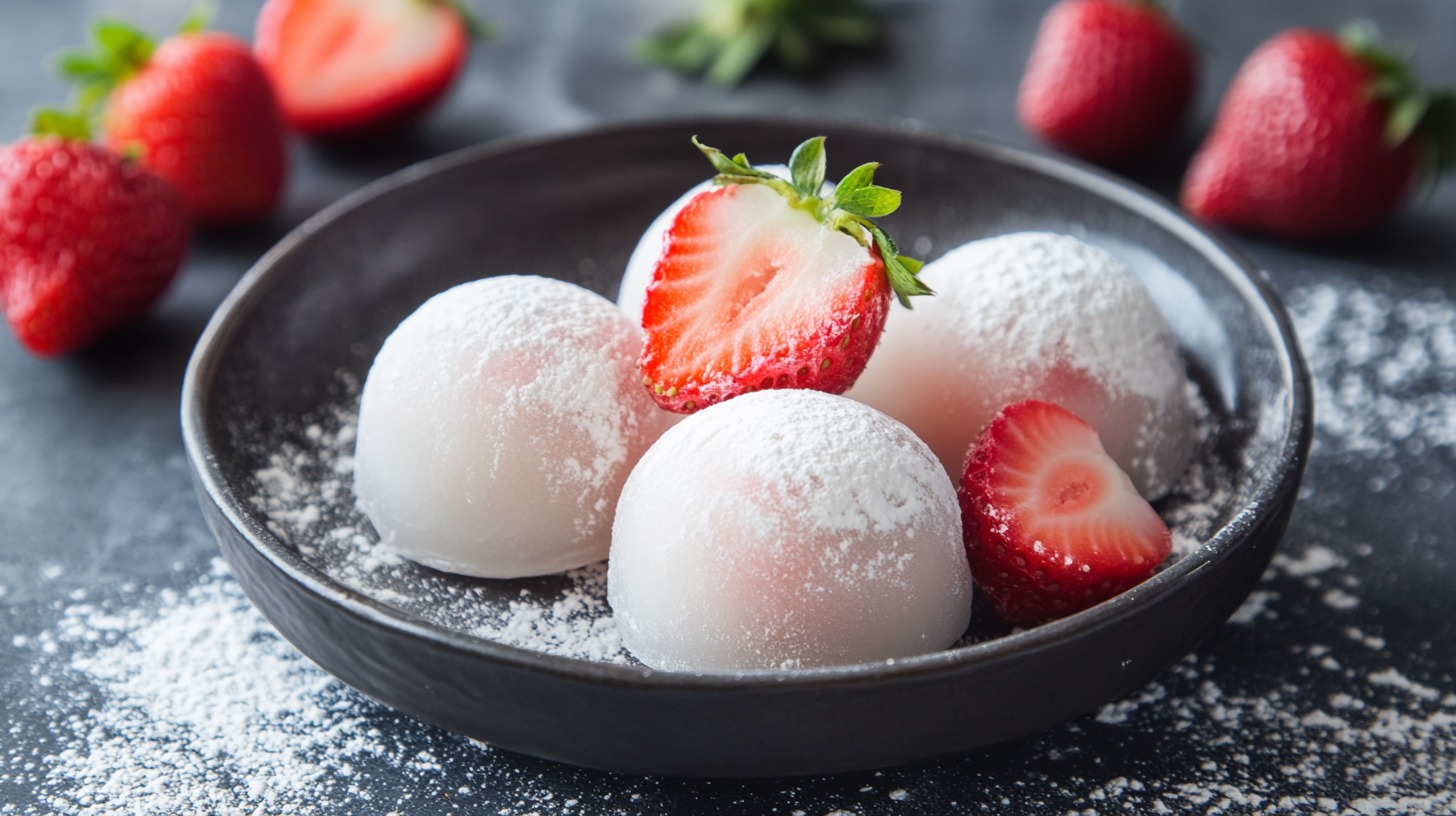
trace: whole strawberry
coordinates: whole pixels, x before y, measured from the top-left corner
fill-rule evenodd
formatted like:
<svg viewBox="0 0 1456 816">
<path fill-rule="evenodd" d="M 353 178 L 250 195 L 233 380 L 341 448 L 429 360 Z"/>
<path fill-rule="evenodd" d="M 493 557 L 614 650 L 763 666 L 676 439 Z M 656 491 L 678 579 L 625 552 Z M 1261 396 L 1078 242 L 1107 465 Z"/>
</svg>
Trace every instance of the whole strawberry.
<svg viewBox="0 0 1456 816">
<path fill-rule="evenodd" d="M 1190 43 L 1154 0 L 1063 0 L 1048 11 L 1036 36 L 1017 98 L 1017 111 L 1024 128 L 1068 153 L 1098 162 L 1120 162 L 1156 148 L 1172 137 L 1184 120 L 1197 78 L 1197 56 Z"/>
<path fill-rule="evenodd" d="M 899 192 L 872 184 L 876 163 L 862 165 L 841 179 L 831 196 L 821 196 L 825 175 L 824 137 L 815 137 L 798 146 L 790 160 L 790 180 L 751 165 L 742 153 L 733 158 L 693 141 L 718 170 L 718 187 L 698 194 L 678 212 L 668 229 L 641 311 L 645 342 L 639 365 L 644 382 L 661 408 L 687 414 L 747 392 L 773 388 L 803 388 L 839 394 L 849 387 L 862 371 L 883 330 L 892 291 L 908 306 L 908 297 L 931 292 L 916 276 L 921 262 L 899 255 L 895 244 L 871 219 L 893 212 L 900 204 Z"/>
<path fill-rule="evenodd" d="M 0 302 L 14 334 L 27 349 L 40 356 L 60 355 L 86 345 L 104 333 L 140 316 L 159 298 L 178 271 L 187 246 L 187 222 L 182 201 L 168 183 L 138 163 L 88 142 L 48 135 L 25 138 L 0 150 Z"/>
<path fill-rule="evenodd" d="M 1301 29 L 1281 33 L 1255 50 L 1239 70 L 1223 100 L 1211 134 L 1195 156 L 1184 181 L 1180 201 L 1189 212 L 1211 223 L 1283 237 L 1304 239 L 1345 236 L 1371 229 L 1398 210 L 1417 186 L 1424 168 L 1444 169 L 1456 154 L 1456 96 L 1425 92 L 1400 59 L 1376 47 L 1366 30 L 1355 28 L 1340 38 L 1322 31 Z"/>
<path fill-rule="evenodd" d="M 1148 578 L 1171 552 L 1171 534 L 1163 521 L 1135 489 L 1130 479 L 1105 452 L 1095 429 L 1073 413 L 1053 403 L 1029 400 L 1008 405 L 992 420 L 970 451 L 959 489 L 965 546 L 973 577 L 998 616 L 1009 623 L 1030 625 L 1077 612 L 1106 600 Z"/>
<path fill-rule="evenodd" d="M 470 37 L 489 33 L 457 0 L 268 0 L 261 10 L 256 24 L 255 53 L 272 79 L 289 126 L 305 136 L 334 140 L 363 139 L 407 125 L 437 103 L 456 80 L 469 54 Z"/>
<path fill-rule="evenodd" d="M 133 155 L 172 184 L 181 195 L 193 219 L 204 224 L 229 224 L 255 220 L 271 212 L 279 198 L 286 172 L 285 129 L 270 84 L 246 43 L 226 34 L 201 31 L 201 20 L 193 19 L 179 33 L 158 45 L 147 35 L 121 22 L 100 22 L 94 31 L 94 51 L 65 55 L 62 70 L 78 82 L 83 106 L 102 106 L 103 139 L 113 150 Z"/>
</svg>

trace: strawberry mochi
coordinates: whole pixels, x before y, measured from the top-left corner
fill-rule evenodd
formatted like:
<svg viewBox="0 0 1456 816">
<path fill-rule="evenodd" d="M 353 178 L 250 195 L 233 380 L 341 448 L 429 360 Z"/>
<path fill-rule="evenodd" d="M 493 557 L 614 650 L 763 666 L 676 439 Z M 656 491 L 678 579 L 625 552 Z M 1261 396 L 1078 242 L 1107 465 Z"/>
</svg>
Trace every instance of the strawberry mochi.
<svg viewBox="0 0 1456 816">
<path fill-rule="evenodd" d="M 624 486 L 614 524 L 608 570 L 608 599 L 627 649 L 649 667 L 671 670 L 705 672 L 843 665 L 929 653 L 954 644 L 969 623 L 972 588 L 954 485 L 927 447 L 900 423 L 851 399 L 808 390 L 770 390 L 747 394 L 692 414 L 665 433 L 642 458 Z"/>
<path fill-rule="evenodd" d="M 355 462 L 355 488 L 359 503 L 379 534 L 382 545 L 414 561 L 440 570 L 482 577 L 507 578 L 553 573 L 606 558 L 618 493 L 636 461 L 666 426 L 663 414 L 643 391 L 634 364 L 642 344 L 640 331 L 609 301 L 572 283 L 531 276 L 502 276 L 466 283 L 434 296 L 396 327 L 375 358 L 362 391 Z"/>
<path fill-rule="evenodd" d="M 931 446 L 949 473 L 959 477 L 971 444 L 1004 405 L 1025 399 L 1045 400 L 1071 410 L 1096 429 L 1106 450 L 1149 501 L 1165 495 L 1187 467 L 1196 443 L 1186 372 L 1169 326 L 1138 278 L 1106 252 L 1067 235 L 1026 232 L 966 243 L 925 267 L 921 275 L 937 296 L 919 300 L 914 311 L 896 310 L 867 369 L 847 394 L 904 422 Z"/>
<path fill-rule="evenodd" d="M 861 164 L 826 193 L 824 136 L 800 143 L 789 160 L 789 179 L 750 164 L 743 154 L 732 157 L 692 140 L 714 167 L 713 187 L 689 195 L 666 220 L 665 232 L 650 228 L 640 254 L 645 256 L 657 240 L 661 246 L 641 297 L 640 319 L 646 340 L 638 364 L 642 382 L 661 408 L 685 415 L 743 394 L 766 389 L 801 388 L 841 394 L 859 375 L 879 339 L 892 294 L 902 300 L 929 292 L 915 276 L 922 264 L 903 255 L 873 219 L 892 213 L 900 206 L 900 192 L 873 184 L 877 163 Z M 620 296 L 630 314 L 639 287 L 634 272 Z"/>
</svg>

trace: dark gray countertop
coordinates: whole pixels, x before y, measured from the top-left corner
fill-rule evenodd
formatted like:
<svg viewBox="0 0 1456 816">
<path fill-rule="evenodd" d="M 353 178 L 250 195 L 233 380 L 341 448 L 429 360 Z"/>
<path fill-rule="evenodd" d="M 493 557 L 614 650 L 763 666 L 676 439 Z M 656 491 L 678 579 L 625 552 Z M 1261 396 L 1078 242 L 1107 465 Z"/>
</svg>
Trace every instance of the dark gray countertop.
<svg viewBox="0 0 1456 816">
<path fill-rule="evenodd" d="M 1307 247 L 1235 237 L 1234 242 L 1265 270 L 1291 306 L 1317 383 L 1317 434 L 1303 495 L 1280 555 L 1249 603 L 1218 636 L 1134 697 L 1050 731 L 997 748 L 906 767 L 826 778 L 715 783 L 599 774 L 512 755 L 415 723 L 363 699 L 312 667 L 269 631 L 218 565 L 187 474 L 177 421 L 179 388 L 187 356 L 213 309 L 251 263 L 294 225 L 351 189 L 419 159 L 494 138 L 693 113 L 773 113 L 918 123 L 936 132 L 983 135 L 1035 149 L 1011 117 L 1016 81 L 1044 1 L 898 0 L 878 3 L 892 23 L 885 53 L 846 59 L 811 81 L 762 71 L 736 92 L 705 88 L 639 65 L 624 56 L 633 37 L 682 12 L 682 0 L 592 2 L 477 1 L 506 34 L 477 49 L 464 82 L 416 134 L 374 152 L 325 153 L 296 144 L 288 198 L 272 221 L 241 232 L 200 235 L 178 284 L 150 319 L 100 348 L 60 361 L 38 361 L 0 337 L 0 815 L 51 812 L 139 813 L 890 813 L 1456 813 L 1456 227 L 1456 183 L 1447 182 L 1378 234 L 1342 246 Z M 1195 132 L 1202 132 L 1235 66 L 1259 40 L 1293 24 L 1333 27 L 1355 16 L 1374 19 L 1391 39 L 1420 43 L 1415 67 L 1431 83 L 1456 86 L 1456 4 L 1441 0 L 1188 3 L 1178 13 L 1205 46 L 1206 65 Z M 14 1 L 0 9 L 0 136 L 17 137 L 32 106 L 64 97 L 43 63 L 59 48 L 79 42 L 86 17 L 121 12 L 157 30 L 175 25 L 186 3 L 173 0 Z M 1127 173 L 1167 196 L 1197 138 L 1192 132 L 1175 151 Z M 226 2 L 218 26 L 246 36 L 258 2 Z"/>
</svg>

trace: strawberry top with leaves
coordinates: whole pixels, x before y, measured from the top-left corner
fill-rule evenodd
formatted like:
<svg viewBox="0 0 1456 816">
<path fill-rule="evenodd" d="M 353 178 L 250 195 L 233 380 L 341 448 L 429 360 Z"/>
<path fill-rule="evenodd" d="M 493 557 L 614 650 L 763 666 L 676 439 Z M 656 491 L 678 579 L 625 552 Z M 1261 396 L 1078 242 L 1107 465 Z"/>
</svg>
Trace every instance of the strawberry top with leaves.
<svg viewBox="0 0 1456 816">
<path fill-rule="evenodd" d="M 1225 96 L 1210 136 L 1194 157 L 1181 193 L 1182 204 L 1194 215 L 1213 223 L 1290 238 L 1342 237 L 1368 230 L 1395 213 L 1419 184 L 1423 173 L 1436 174 L 1456 164 L 1456 94 L 1425 90 L 1400 58 L 1378 46 L 1369 27 L 1351 26 L 1339 37 L 1319 30 L 1299 29 L 1284 32 L 1260 46 L 1243 64 Z"/>
<path fill-rule="evenodd" d="M 733 158 L 693 140 L 717 170 L 715 189 L 699 194 L 680 211 L 668 229 L 641 314 L 646 341 L 639 365 L 646 386 L 662 408 L 686 414 L 746 392 L 770 388 L 805 388 L 838 394 L 848 388 L 863 369 L 882 331 L 892 292 L 908 307 L 910 297 L 932 293 L 916 276 L 922 263 L 899 254 L 895 243 L 872 219 L 895 212 L 901 202 L 900 192 L 872 184 L 878 163 L 863 164 L 844 177 L 829 196 L 821 195 L 827 169 L 823 136 L 801 143 L 790 159 L 790 180 L 755 167 L 741 153 Z"/>
<path fill-rule="evenodd" d="M 254 50 L 274 82 L 288 123 L 304 136 L 328 139 L 363 138 L 406 125 L 435 104 L 455 81 L 468 56 L 470 37 L 488 35 L 486 27 L 455 0 L 268 0 L 258 16 Z"/>
<path fill-rule="evenodd" d="M 88 120 L 101 108 L 104 141 L 111 149 L 132 155 L 176 187 L 194 220 L 208 224 L 229 224 L 254 220 L 270 213 L 280 196 L 286 173 L 285 129 L 271 87 L 247 44 L 227 34 L 204 31 L 205 19 L 195 14 L 184 23 L 180 32 L 158 44 L 150 36 L 122 22 L 102 21 L 93 30 L 93 49 L 62 55 L 61 71 L 78 84 L 79 119 Z"/>
</svg>

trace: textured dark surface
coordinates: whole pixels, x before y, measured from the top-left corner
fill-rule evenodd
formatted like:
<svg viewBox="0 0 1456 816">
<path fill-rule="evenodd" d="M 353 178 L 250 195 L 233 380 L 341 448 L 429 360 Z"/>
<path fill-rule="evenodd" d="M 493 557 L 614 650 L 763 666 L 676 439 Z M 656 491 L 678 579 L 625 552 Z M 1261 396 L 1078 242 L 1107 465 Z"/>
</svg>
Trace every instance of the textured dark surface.
<svg viewBox="0 0 1456 816">
<path fill-rule="evenodd" d="M 1449 181 L 1379 233 L 1341 245 L 1312 247 L 1233 238 L 1306 316 L 1329 294 L 1345 317 L 1372 303 L 1386 314 L 1360 318 L 1365 351 L 1323 334 L 1310 357 L 1325 398 L 1354 381 L 1382 399 L 1335 404 L 1386 406 L 1367 425 L 1320 423 L 1305 487 L 1283 548 L 1296 565 L 1272 568 L 1260 589 L 1261 604 L 1119 710 L 983 752 L 880 772 L 781 782 L 713 783 L 608 775 L 488 751 L 341 693 L 391 748 L 316 803 L 324 812 L 493 813 L 929 813 L 1316 812 L 1448 813 L 1453 811 L 1451 704 L 1403 695 L 1395 676 L 1448 699 L 1456 683 L 1456 560 L 1451 358 L 1425 347 L 1441 365 L 1406 365 L 1420 376 L 1393 380 L 1383 355 L 1435 330 L 1395 310 L 1408 306 L 1449 320 L 1456 279 L 1456 184 Z M 937 132 L 983 135 L 1034 148 L 1011 118 L 1016 79 L 1044 2 L 884 2 L 893 25 L 885 53 L 848 59 L 808 82 L 763 71 L 734 93 L 683 83 L 624 58 L 630 40 L 682 9 L 668 2 L 482 2 L 479 7 L 505 27 L 506 37 L 477 50 L 464 83 L 418 133 L 379 151 L 323 152 L 298 145 L 286 203 L 271 221 L 247 231 L 199 236 L 183 278 L 151 319 L 102 348 L 61 362 L 32 360 L 9 339 L 0 340 L 0 719 L 0 813 L 65 811 L 65 779 L 46 779 L 90 703 L 58 695 L 41 663 L 67 658 L 29 648 L 82 597 L 104 608 L 145 604 L 123 587 L 186 589 L 206 573 L 217 550 L 190 489 L 176 417 L 182 370 L 206 319 L 247 267 L 306 216 L 374 178 L 423 158 L 498 137 L 689 113 L 788 113 L 913 121 Z M 1178 149 L 1125 172 L 1167 195 L 1238 62 L 1257 42 L 1290 25 L 1336 26 L 1353 17 L 1374 18 L 1392 39 L 1418 43 L 1416 71 L 1437 84 L 1456 85 L 1456 5 L 1442 0 L 1184 3 L 1178 13 L 1205 46 L 1206 68 L 1194 126 Z M 65 2 L 18 0 L 0 8 L 0 137 L 19 135 L 30 107 L 63 98 L 43 62 L 55 49 L 78 42 L 86 16 L 121 11 L 156 29 L 172 26 L 186 4 L 172 0 Z M 1341 694 L 1392 715 L 1378 720 L 1340 708 L 1349 729 L 1321 730 L 1307 724 Z M 297 807 L 259 805 L 241 784 L 209 799 L 246 812 L 298 812 Z M 257 4 L 225 2 L 218 25 L 246 36 Z M 1386 398 L 1428 408 L 1409 422 L 1394 422 Z M 420 750 L 437 758 L 427 770 L 401 759 Z M 1335 557 L 1326 570 L 1308 568 L 1311 552 Z M 1414 718 L 1426 728 L 1393 727 Z"/>
</svg>

